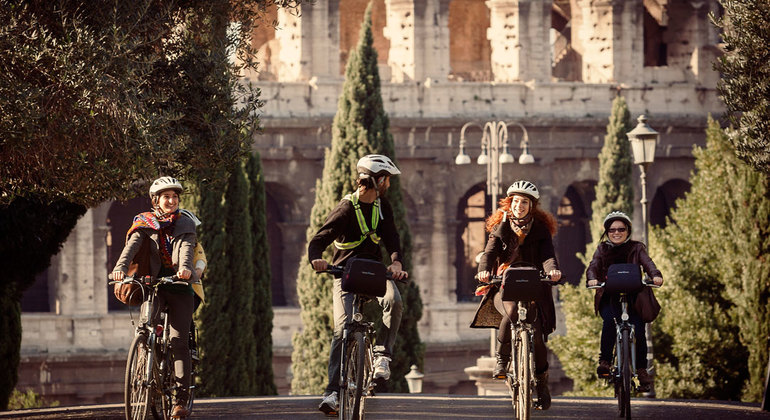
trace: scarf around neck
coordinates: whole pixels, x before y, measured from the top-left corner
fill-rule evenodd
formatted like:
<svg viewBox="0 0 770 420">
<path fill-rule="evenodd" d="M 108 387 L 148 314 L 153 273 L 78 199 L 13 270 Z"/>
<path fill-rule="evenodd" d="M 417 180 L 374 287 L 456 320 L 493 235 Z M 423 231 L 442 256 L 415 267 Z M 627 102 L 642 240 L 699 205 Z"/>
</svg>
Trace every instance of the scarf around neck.
<svg viewBox="0 0 770 420">
<path fill-rule="evenodd" d="M 523 243 L 524 240 L 530 231 L 532 227 L 534 219 L 532 211 L 531 211 L 523 218 L 517 219 L 512 216 L 510 220 L 510 225 L 513 231 L 518 237 L 519 244 Z"/>
<path fill-rule="evenodd" d="M 146 212 L 135 215 L 132 225 L 127 232 L 126 239 L 134 232 L 139 229 L 150 229 L 158 232 L 161 262 L 164 268 L 173 268 L 172 255 L 173 246 L 172 242 L 173 238 L 174 225 L 180 214 L 178 210 L 175 212 L 158 217 L 154 212 Z"/>
</svg>

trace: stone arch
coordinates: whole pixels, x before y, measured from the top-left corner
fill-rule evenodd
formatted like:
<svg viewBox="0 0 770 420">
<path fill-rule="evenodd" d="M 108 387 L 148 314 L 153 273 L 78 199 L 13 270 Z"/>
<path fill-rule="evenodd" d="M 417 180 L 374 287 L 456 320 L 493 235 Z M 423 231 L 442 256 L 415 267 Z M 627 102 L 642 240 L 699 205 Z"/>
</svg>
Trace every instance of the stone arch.
<svg viewBox="0 0 770 420">
<path fill-rule="evenodd" d="M 361 26 L 367 6 L 371 0 L 340 0 L 339 5 L 340 14 L 339 18 L 340 32 L 339 42 L 340 50 L 340 75 L 344 75 L 348 59 L 351 53 L 357 45 Z M 377 53 L 379 66 L 387 66 L 390 46 L 390 42 L 384 35 L 384 29 L 386 25 L 386 13 L 385 0 L 374 0 L 372 6 L 372 31 L 374 39 L 373 46 Z"/>
<path fill-rule="evenodd" d="M 456 286 L 455 291 L 458 302 L 477 300 L 473 293 L 475 288 L 472 279 L 477 270 L 478 263 L 476 259 L 477 255 L 485 249 L 487 235 L 484 227 L 486 216 L 491 213 L 491 201 L 486 193 L 486 188 L 484 183 L 473 185 L 458 201 L 457 211 L 456 252 L 455 266 L 456 270 Z"/>
<path fill-rule="evenodd" d="M 149 197 L 145 196 L 141 196 L 124 202 L 117 201 L 110 204 L 105 223 L 108 228 L 106 239 L 107 265 L 107 271 L 111 272 L 118 260 L 123 249 L 125 242 L 126 234 L 131 226 L 134 216 L 142 212 L 150 211 L 152 207 Z M 108 297 L 107 302 L 108 311 L 126 310 L 128 307 L 116 299 L 111 288 L 107 288 Z"/>
<path fill-rule="evenodd" d="M 285 245 L 291 243 L 292 232 L 285 231 L 293 224 L 294 216 L 297 212 L 294 194 L 290 189 L 280 183 L 268 182 L 264 185 L 266 190 L 266 212 L 267 234 L 270 250 L 272 302 L 273 306 L 296 306 L 296 281 L 291 273 L 296 272 L 296 268 L 290 265 L 296 265 L 298 259 L 294 254 L 290 255 L 292 248 Z"/>
<path fill-rule="evenodd" d="M 569 284 L 580 284 L 586 266 L 577 258 L 576 254 L 586 252 L 586 244 L 591 241 L 590 222 L 592 216 L 591 205 L 595 198 L 595 191 L 596 181 L 588 180 L 575 182 L 568 186 L 564 194 L 561 198 L 557 212 L 558 232 L 555 238 L 555 250 L 561 270 L 567 277 Z"/>
<path fill-rule="evenodd" d="M 552 4 L 551 15 L 550 41 L 551 53 L 551 66 L 552 76 L 558 80 L 567 81 L 582 81 L 582 56 L 573 46 L 572 40 L 573 20 L 572 11 L 573 9 L 571 3 L 575 0 L 554 0 Z"/>
<path fill-rule="evenodd" d="M 680 179 L 670 179 L 657 188 L 652 200 L 650 210 L 650 224 L 661 227 L 665 227 L 667 223 L 667 218 L 670 214 L 672 210 L 676 208 L 676 200 L 683 197 L 690 190 L 691 184 L 687 181 Z"/>
<path fill-rule="evenodd" d="M 473 0 L 452 0 L 449 6 L 449 16 L 448 20 L 449 32 L 449 49 L 450 69 L 449 80 L 458 81 L 492 81 L 491 58 L 491 46 L 486 34 L 490 24 L 490 12 L 485 3 Z"/>
</svg>

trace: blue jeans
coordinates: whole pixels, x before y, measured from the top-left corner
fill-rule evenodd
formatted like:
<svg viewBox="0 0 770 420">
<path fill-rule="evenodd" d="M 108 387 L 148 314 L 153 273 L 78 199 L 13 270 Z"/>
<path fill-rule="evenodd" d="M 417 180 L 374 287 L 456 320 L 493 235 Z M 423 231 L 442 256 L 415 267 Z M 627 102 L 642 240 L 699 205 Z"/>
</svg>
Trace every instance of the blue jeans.
<svg viewBox="0 0 770 420">
<path fill-rule="evenodd" d="M 600 360 L 605 360 L 611 363 L 613 359 L 613 349 L 616 343 L 616 329 L 615 318 L 619 323 L 622 310 L 618 296 L 613 296 L 603 295 L 600 303 L 599 310 L 600 314 L 603 319 L 603 326 L 601 334 Z M 633 305 L 634 297 L 629 300 L 628 306 L 629 322 L 634 325 L 636 341 L 636 368 L 647 368 L 647 347 L 645 331 L 645 324 L 637 313 L 633 309 Z"/>
<path fill-rule="evenodd" d="M 326 393 L 339 391 L 341 360 L 342 338 L 344 327 L 349 315 L 353 309 L 353 294 L 342 291 L 341 280 L 335 277 L 333 287 L 333 314 L 335 325 L 328 366 L 328 375 L 329 381 L 326 388 Z M 386 292 L 384 296 L 377 298 L 379 304 L 383 309 L 384 337 L 384 343 L 375 347 L 375 354 L 390 357 L 401 321 L 403 309 L 402 299 L 400 293 L 393 280 L 388 280 L 386 284 Z"/>
</svg>

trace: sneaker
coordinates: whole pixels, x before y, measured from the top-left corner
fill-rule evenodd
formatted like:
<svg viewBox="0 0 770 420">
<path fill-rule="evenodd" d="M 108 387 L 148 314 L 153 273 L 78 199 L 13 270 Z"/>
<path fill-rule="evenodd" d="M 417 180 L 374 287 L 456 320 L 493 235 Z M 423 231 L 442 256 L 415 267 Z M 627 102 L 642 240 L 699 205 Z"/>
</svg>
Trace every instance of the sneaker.
<svg viewBox="0 0 770 420">
<path fill-rule="evenodd" d="M 339 392 L 336 391 L 326 394 L 325 393 L 320 405 L 319 406 L 319 410 L 323 412 L 328 416 L 332 416 L 337 415 L 339 409 L 338 394 Z"/>
<path fill-rule="evenodd" d="M 391 374 L 389 366 L 389 362 L 391 361 L 391 358 L 386 356 L 378 356 L 375 361 L 374 379 L 382 379 L 386 381 L 389 380 Z"/>
<path fill-rule="evenodd" d="M 604 360 L 600 360 L 599 362 L 599 366 L 597 368 L 597 373 L 598 377 L 603 379 L 608 378 L 609 378 L 611 371 L 611 366 L 609 361 Z"/>
<path fill-rule="evenodd" d="M 637 368 L 637 375 L 639 382 L 639 392 L 649 392 L 651 388 L 651 384 L 653 383 L 653 378 L 649 374 L 646 369 L 642 368 Z"/>
</svg>

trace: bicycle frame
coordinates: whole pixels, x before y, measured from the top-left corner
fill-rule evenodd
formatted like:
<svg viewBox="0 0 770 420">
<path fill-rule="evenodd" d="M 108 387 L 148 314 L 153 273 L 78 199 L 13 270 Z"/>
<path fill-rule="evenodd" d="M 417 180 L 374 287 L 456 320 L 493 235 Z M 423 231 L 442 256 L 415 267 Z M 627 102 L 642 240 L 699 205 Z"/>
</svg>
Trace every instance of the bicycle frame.
<svg viewBox="0 0 770 420">
<path fill-rule="evenodd" d="M 526 321 L 528 313 L 528 302 L 517 301 L 518 320 L 511 323 L 511 338 L 512 342 L 511 351 L 511 361 L 506 380 L 509 386 L 516 419 L 529 419 L 532 406 L 532 390 L 534 386 L 534 374 L 535 370 L 534 361 L 534 326 Z M 522 363 L 521 356 L 525 354 L 522 350 L 528 355 Z M 521 366 L 524 362 L 527 366 Z M 526 349 L 521 348 L 526 345 Z"/>
<path fill-rule="evenodd" d="M 364 321 L 362 309 L 367 299 L 354 293 L 352 311 L 343 329 L 340 370 L 340 405 L 339 416 L 340 420 L 358 419 L 362 417 L 364 402 L 364 397 L 373 396 L 375 384 L 373 380 L 374 368 L 374 359 L 373 346 L 374 328 L 373 323 Z M 346 357 L 349 347 L 355 345 L 359 353 L 364 350 L 364 355 L 356 354 L 354 360 L 348 360 Z M 360 370 L 355 370 L 356 377 L 351 379 L 347 373 L 351 363 L 357 363 Z M 356 340 L 361 340 L 356 336 L 358 332 L 363 338 L 363 349 Z M 352 395 L 351 401 L 347 400 Z"/>
<path fill-rule="evenodd" d="M 631 359 L 631 370 L 633 374 L 633 377 L 636 377 L 636 350 L 635 346 L 636 342 L 635 331 L 635 326 L 629 322 L 628 305 L 628 299 L 626 294 L 620 294 L 620 301 L 622 310 L 620 318 L 621 320 L 619 323 L 616 317 L 615 321 L 616 327 L 615 368 L 618 375 L 622 368 L 622 358 L 617 355 L 622 355 L 622 331 L 628 331 L 629 343 Z"/>
</svg>

